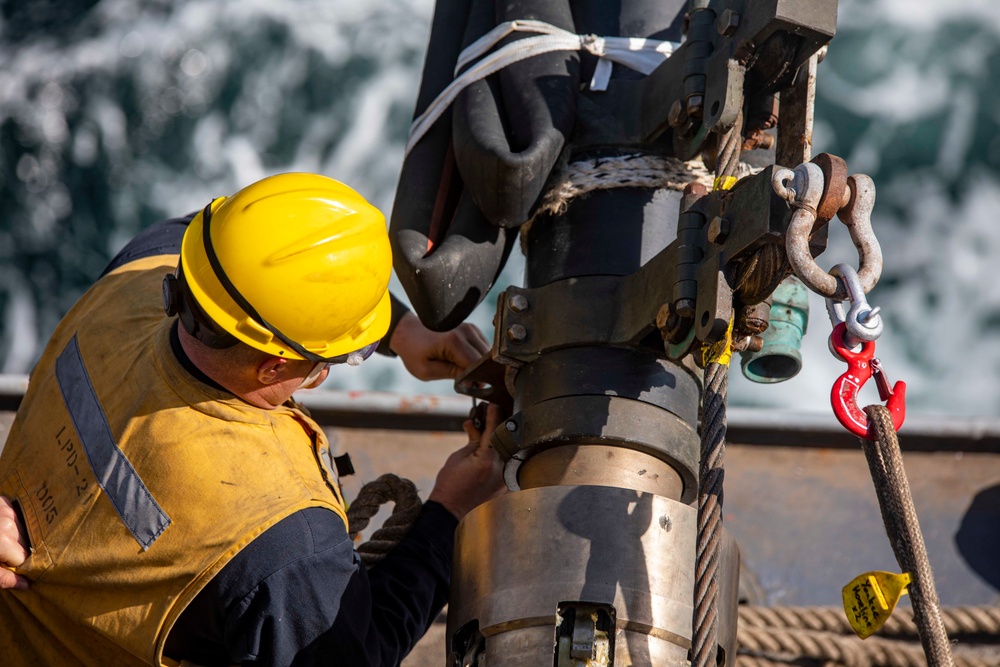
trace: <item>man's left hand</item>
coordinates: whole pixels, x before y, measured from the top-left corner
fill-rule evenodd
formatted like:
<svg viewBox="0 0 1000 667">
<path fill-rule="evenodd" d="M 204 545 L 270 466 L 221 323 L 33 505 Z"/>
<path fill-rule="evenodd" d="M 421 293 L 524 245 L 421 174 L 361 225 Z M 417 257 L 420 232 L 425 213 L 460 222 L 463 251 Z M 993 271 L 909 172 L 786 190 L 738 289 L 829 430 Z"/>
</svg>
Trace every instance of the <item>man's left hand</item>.
<svg viewBox="0 0 1000 667">
<path fill-rule="evenodd" d="M 8 498 L 0 496 L 0 589 L 11 589 L 24 590 L 28 588 L 28 580 L 24 577 L 5 568 L 12 566 L 21 566 L 29 556 L 28 542 L 25 529 L 12 503 Z"/>
<path fill-rule="evenodd" d="M 490 350 L 491 346 L 482 332 L 474 324 L 464 323 L 448 332 L 435 332 L 425 327 L 414 313 L 408 311 L 398 322 L 389 343 L 390 349 L 400 357 L 408 371 L 415 377 L 422 380 L 453 379 Z"/>
</svg>

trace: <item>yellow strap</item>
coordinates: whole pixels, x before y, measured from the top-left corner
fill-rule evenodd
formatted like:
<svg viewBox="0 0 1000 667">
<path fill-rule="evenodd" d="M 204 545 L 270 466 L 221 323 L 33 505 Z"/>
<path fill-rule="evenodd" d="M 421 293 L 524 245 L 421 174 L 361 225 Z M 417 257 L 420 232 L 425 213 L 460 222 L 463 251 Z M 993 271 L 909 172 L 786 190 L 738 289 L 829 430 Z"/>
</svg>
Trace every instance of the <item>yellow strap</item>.
<svg viewBox="0 0 1000 667">
<path fill-rule="evenodd" d="M 714 181 L 713 190 L 729 190 L 737 183 L 738 178 L 734 176 L 717 176 Z"/>
<path fill-rule="evenodd" d="M 700 350 L 701 358 L 700 367 L 705 368 L 711 363 L 717 363 L 729 366 L 732 359 L 732 334 L 734 321 L 731 316 L 724 338 L 712 344 L 704 344 Z"/>
</svg>

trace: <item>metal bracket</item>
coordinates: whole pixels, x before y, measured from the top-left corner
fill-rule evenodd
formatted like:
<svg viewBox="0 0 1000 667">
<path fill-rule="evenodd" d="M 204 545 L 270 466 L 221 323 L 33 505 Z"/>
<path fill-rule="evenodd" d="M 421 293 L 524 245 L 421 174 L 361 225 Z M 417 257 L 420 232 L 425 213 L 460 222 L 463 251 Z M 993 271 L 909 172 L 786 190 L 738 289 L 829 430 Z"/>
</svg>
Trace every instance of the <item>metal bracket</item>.
<svg viewBox="0 0 1000 667">
<path fill-rule="evenodd" d="M 498 299 L 493 357 L 483 358 L 456 381 L 456 391 L 511 407 L 516 370 L 543 354 L 563 348 L 596 345 L 649 350 L 650 335 L 657 331 L 657 312 L 663 304 L 675 304 L 688 298 L 698 341 L 717 342 L 725 333 L 733 313 L 732 272 L 737 263 L 764 243 L 782 244 L 792 215 L 788 205 L 773 192 L 771 166 L 754 176 L 743 179 L 733 190 L 685 195 L 686 215 L 691 224 L 681 236 L 629 277 L 590 276 L 551 283 L 539 288 L 509 287 Z M 666 357 L 665 349 L 658 344 L 654 351 Z"/>
</svg>

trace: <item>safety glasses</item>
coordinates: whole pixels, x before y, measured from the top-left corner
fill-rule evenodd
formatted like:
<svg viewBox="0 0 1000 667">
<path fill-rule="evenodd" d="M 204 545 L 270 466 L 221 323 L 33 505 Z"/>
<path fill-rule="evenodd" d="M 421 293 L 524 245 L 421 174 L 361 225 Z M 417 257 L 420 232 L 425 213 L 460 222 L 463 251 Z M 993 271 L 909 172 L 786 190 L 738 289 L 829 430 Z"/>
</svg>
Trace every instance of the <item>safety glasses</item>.
<svg viewBox="0 0 1000 667">
<path fill-rule="evenodd" d="M 345 354 L 329 358 L 325 361 L 331 365 L 347 363 L 348 365 L 355 366 L 359 365 L 365 360 L 369 358 L 376 350 L 380 342 L 379 340 L 358 350 Z"/>
</svg>

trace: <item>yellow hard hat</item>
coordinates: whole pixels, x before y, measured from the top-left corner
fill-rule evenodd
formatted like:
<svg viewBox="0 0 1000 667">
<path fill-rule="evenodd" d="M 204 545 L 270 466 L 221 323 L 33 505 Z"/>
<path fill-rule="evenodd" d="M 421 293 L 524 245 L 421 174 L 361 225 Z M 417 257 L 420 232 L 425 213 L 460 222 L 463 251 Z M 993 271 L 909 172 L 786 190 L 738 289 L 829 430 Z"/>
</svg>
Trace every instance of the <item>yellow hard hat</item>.
<svg viewBox="0 0 1000 667">
<path fill-rule="evenodd" d="M 393 261 L 384 216 L 353 189 L 333 179 L 314 174 L 290 173 L 267 177 L 228 197 L 214 200 L 192 220 L 183 238 L 179 271 L 201 314 L 223 331 L 250 346 L 276 356 L 314 361 L 334 361 L 377 342 L 388 330 L 391 314 L 388 286 Z"/>
</svg>

